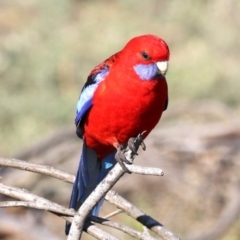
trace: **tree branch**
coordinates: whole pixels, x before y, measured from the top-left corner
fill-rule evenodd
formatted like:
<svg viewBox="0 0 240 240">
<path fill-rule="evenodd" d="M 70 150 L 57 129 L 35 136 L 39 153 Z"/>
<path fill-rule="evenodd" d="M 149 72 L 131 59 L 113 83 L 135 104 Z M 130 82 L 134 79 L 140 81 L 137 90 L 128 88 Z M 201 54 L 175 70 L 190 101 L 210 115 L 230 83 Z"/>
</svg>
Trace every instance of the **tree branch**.
<svg viewBox="0 0 240 240">
<path fill-rule="evenodd" d="M 38 173 L 53 177 L 66 182 L 73 183 L 75 178 L 74 176 L 64 171 L 57 169 L 53 167 L 43 165 L 29 162 L 11 158 L 12 159 L 0 158 L 0 166 L 9 167 L 10 167 L 27 171 Z"/>
<path fill-rule="evenodd" d="M 81 236 L 85 220 L 93 208 L 107 193 L 124 174 L 125 173 L 122 167 L 117 163 L 111 170 L 107 175 L 98 185 L 81 206 L 74 217 L 70 231 L 68 236 L 68 240 L 78 240 Z M 133 153 L 131 149 L 127 147 L 127 149 L 124 154 L 127 159 L 128 160 L 132 163 L 136 155 Z M 163 173 L 160 169 L 160 177 L 161 175 L 162 177 Z M 125 166 L 130 166 L 131 168 L 131 165 L 127 165 Z"/>
<path fill-rule="evenodd" d="M 45 210 L 50 212 L 56 215 L 61 217 L 66 220 L 71 222 L 75 213 L 77 213 L 72 209 L 68 209 L 62 206 L 52 202 L 48 200 L 30 193 L 28 191 L 4 185 L 5 184 L 0 184 L 0 193 L 7 195 L 14 198 L 23 200 L 25 201 L 10 201 L 0 202 L 0 208 L 3 207 L 28 207 L 32 208 Z M 116 240 L 118 239 L 98 227 L 88 222 L 86 222 L 84 226 L 84 231 L 85 231 L 89 234 L 97 239 L 102 240 L 106 239 L 107 236 L 110 239 Z"/>
<path fill-rule="evenodd" d="M 85 231 L 91 235 L 92 236 L 96 238 L 96 239 L 103 240 L 109 239 L 110 240 L 120 240 L 117 238 L 105 231 L 95 225 L 94 225 L 88 221 L 86 221 L 84 227 L 84 231 Z"/>
<path fill-rule="evenodd" d="M 0 166 L 9 167 L 42 174 L 52 177 L 53 177 L 66 182 L 73 183 L 75 178 L 76 177 L 72 175 L 67 172 L 48 166 L 40 164 L 33 163 L 17 159 L 11 158 L 0 158 Z M 144 175 L 163 176 L 164 174 L 162 170 L 158 168 L 138 166 L 134 164 L 132 165 L 126 165 L 126 166 L 132 173 Z"/>
<path fill-rule="evenodd" d="M 153 237 L 148 233 L 146 231 L 140 232 L 133 229 L 125 225 L 117 223 L 117 222 L 112 221 L 102 218 L 94 216 L 90 216 L 89 218 L 90 220 L 103 225 L 112 227 L 128 234 L 133 237 L 143 240 L 157 240 L 157 239 Z"/>
<path fill-rule="evenodd" d="M 124 173 L 122 169 L 118 163 L 110 172 L 107 176 L 97 187 L 94 191 L 84 203 L 79 210 L 79 213 L 76 214 L 71 228 L 74 234 L 70 236 L 69 240 L 79 239 L 82 230 L 84 229 L 92 235 L 92 231 L 84 226 L 84 222 L 86 218 L 91 210 L 95 205 L 112 187 Z M 0 193 L 22 200 L 21 202 L 9 203 L 10 202 L 1 203 L 1 207 L 14 206 L 19 206 L 32 207 L 49 211 L 69 220 L 69 216 L 73 216 L 75 211 L 67 209 L 62 206 L 30 193 L 25 190 L 20 189 L 6 186 L 7 185 L 0 184 Z M 0 158 L 0 166 L 12 167 L 28 171 L 44 174 L 61 180 L 66 182 L 73 183 L 74 179 L 74 176 L 66 172 L 50 167 L 39 164 L 31 163 L 15 159 L 8 159 Z M 163 174 L 162 170 L 157 168 L 149 168 L 132 165 L 126 165 L 130 171 L 140 174 L 144 174 L 162 176 Z M 119 208 L 124 209 L 124 206 L 119 205 L 115 203 Z M 174 240 L 178 238 L 162 238 L 167 240 L 169 239 Z M 160 235 L 158 236 L 162 236 L 166 235 L 166 231 Z M 78 229 L 80 225 L 81 230 L 80 234 Z M 161 226 L 161 229 L 166 230 L 165 228 Z M 75 233 L 74 231 L 74 227 L 75 225 Z M 161 232 L 159 228 L 157 230 Z M 169 230 L 168 233 L 172 233 Z M 111 194 L 111 191 L 108 193 Z M 152 227 L 151 229 L 154 231 Z"/>
<path fill-rule="evenodd" d="M 135 219 L 143 225 L 154 232 L 165 240 L 179 240 L 179 238 L 166 228 L 160 223 L 133 205 L 114 191 L 112 190 L 110 191 L 109 191 L 105 198 L 107 201 L 113 204 L 124 211 L 125 212 L 130 216 Z"/>
<path fill-rule="evenodd" d="M 29 208 L 31 204 L 34 208 L 36 208 L 43 209 L 49 211 L 57 212 L 62 214 L 63 215 L 68 216 L 68 215 L 72 216 L 73 215 L 75 211 L 66 208 L 58 204 L 48 200 L 42 197 L 40 197 L 31 193 L 30 193 L 26 190 L 8 186 L 1 183 L 0 184 L 0 193 L 11 197 L 14 198 L 22 200 L 22 201 L 29 202 Z"/>
<path fill-rule="evenodd" d="M 35 201 L 34 202 L 22 201 L 8 201 L 0 202 L 0 208 L 17 207 L 26 207 L 44 210 L 46 210 L 59 216 L 71 222 L 73 217 L 75 213 L 75 211 L 71 209 L 65 209 L 64 213 L 61 208 L 51 205 L 47 199 L 45 204 L 41 204 Z M 155 240 L 157 239 L 150 236 L 150 235 L 145 232 L 139 232 L 127 226 L 103 218 L 91 216 L 89 219 L 90 220 L 103 225 L 115 228 L 128 234 L 139 239 L 146 240 Z M 84 230 L 90 234 L 90 235 L 94 236 L 98 239 L 101 239 L 100 235 L 105 234 L 104 237 L 106 237 L 106 232 L 100 231 L 99 228 L 93 227 L 94 225 L 89 223 L 84 226 Z M 21 194 L 18 198 L 24 198 L 25 193 L 26 194 L 24 190 L 20 191 L 22 190 L 16 192 L 21 192 Z M 12 187 L 5 186 L 7 189 L 8 187 L 10 191 L 17 189 Z M 96 236 L 95 231 L 99 232 Z M 13 195 L 16 197 L 16 194 Z M 67 216 L 71 216 L 72 217 L 67 217 Z M 28 198 L 27 195 L 26 198 Z"/>
<path fill-rule="evenodd" d="M 123 212 L 123 210 L 122 209 L 119 209 L 115 210 L 115 211 L 108 214 L 103 217 L 103 218 L 107 219 L 112 217 L 118 214 Z"/>
<path fill-rule="evenodd" d="M 120 178 L 124 173 L 124 171 L 121 166 L 117 163 L 114 167 L 108 174 L 98 185 L 95 189 L 84 202 L 79 209 L 73 219 L 69 234 L 67 239 L 70 240 L 78 240 L 81 236 L 84 224 L 84 222 L 86 218 L 89 214 L 92 209 L 98 202 L 113 186 Z"/>
<path fill-rule="evenodd" d="M 158 168 L 150 167 L 146 167 L 138 166 L 134 164 L 130 165 L 126 165 L 126 166 L 130 172 L 137 174 L 145 175 L 160 176 L 164 176 L 164 173 L 162 169 Z"/>
</svg>

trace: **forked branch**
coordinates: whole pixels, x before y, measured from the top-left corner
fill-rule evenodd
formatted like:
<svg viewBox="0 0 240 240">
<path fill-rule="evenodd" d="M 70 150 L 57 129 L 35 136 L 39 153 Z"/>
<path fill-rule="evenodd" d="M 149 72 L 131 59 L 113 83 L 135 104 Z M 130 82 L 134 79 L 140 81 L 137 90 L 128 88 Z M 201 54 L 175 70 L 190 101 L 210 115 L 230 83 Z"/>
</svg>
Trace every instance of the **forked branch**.
<svg viewBox="0 0 240 240">
<path fill-rule="evenodd" d="M 80 236 L 78 227 L 80 223 L 82 229 L 97 239 L 106 239 L 106 237 L 110 239 L 118 239 L 91 223 L 89 221 L 100 223 L 120 230 L 139 239 L 150 240 L 154 239 L 147 231 L 139 232 L 127 226 L 101 218 L 95 218 L 91 217 L 86 220 L 86 217 L 98 200 L 102 198 L 106 193 L 123 174 L 122 168 L 117 164 L 107 177 L 102 181 L 81 207 L 81 212 L 84 211 L 84 216 L 79 215 L 72 209 L 66 208 L 58 204 L 33 194 L 25 190 L 4 185 L 5 184 L 0 184 L 0 193 L 21 200 L 19 201 L 8 201 L 0 203 L 0 207 L 24 207 L 35 208 L 45 210 L 55 214 L 71 222 L 77 227 L 76 231 L 76 235 L 70 236 L 71 240 L 76 239 Z M 128 210 L 125 206 L 127 201 L 114 192 L 110 191 L 106 194 L 106 199 L 129 215 L 133 217 L 150 229 L 166 240 L 175 240 L 179 239 L 172 233 L 155 220 L 145 214 L 140 210 L 128 202 L 131 206 Z M 74 179 L 74 176 L 64 171 L 59 170 L 55 168 L 38 164 L 31 163 L 15 159 L 8 159 L 0 158 L 0 166 L 17 168 L 20 169 L 47 175 L 66 182 L 73 183 Z M 162 176 L 163 174 L 162 169 L 153 168 L 149 168 L 132 165 L 128 165 L 129 170 L 135 173 Z M 149 218 L 148 221 L 142 221 L 141 218 L 137 219 L 136 214 L 132 211 L 134 208 L 134 211 L 138 210 L 145 219 Z M 74 223 L 73 216 L 75 216 L 76 223 Z M 149 223 L 156 223 L 154 227 Z M 115 200 L 108 200 L 113 199 Z"/>
</svg>

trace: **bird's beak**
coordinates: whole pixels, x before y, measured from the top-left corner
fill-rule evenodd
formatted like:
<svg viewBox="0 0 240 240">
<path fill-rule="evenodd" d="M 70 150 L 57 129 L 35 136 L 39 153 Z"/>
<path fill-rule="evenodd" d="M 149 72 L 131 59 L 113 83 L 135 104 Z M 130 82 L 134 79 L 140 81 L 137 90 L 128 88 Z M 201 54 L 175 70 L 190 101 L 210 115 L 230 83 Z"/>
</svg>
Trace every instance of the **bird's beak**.
<svg viewBox="0 0 240 240">
<path fill-rule="evenodd" d="M 158 69 L 160 74 L 164 75 L 165 76 L 167 72 L 168 68 L 168 61 L 160 61 L 156 63 Z"/>
</svg>

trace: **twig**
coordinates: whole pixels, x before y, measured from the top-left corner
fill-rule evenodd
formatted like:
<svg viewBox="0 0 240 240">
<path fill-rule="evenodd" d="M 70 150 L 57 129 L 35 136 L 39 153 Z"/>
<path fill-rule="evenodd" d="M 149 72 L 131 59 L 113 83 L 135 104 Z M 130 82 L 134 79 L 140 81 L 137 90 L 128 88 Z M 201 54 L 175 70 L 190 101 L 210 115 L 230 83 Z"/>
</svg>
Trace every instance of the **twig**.
<svg viewBox="0 0 240 240">
<path fill-rule="evenodd" d="M 38 202 L 18 201 L 7 201 L 3 202 L 0 202 L 0 208 L 17 207 L 26 207 L 38 209 L 46 210 L 55 214 L 71 222 L 73 218 L 67 217 L 64 216 L 69 216 L 73 217 L 75 213 L 75 211 L 71 209 L 65 209 L 64 213 L 61 208 L 54 206 L 50 204 L 39 204 Z M 130 235 L 139 239 L 146 240 L 154 240 L 156 239 L 150 236 L 151 235 L 147 236 L 143 231 L 143 233 L 136 231 L 129 227 L 103 218 L 95 217 L 91 216 L 89 220 L 120 230 Z M 88 222 L 89 223 L 84 226 L 84 230 L 90 234 L 98 239 L 104 239 L 108 236 L 105 231 L 100 231 L 100 228 L 96 227 Z M 22 191 L 22 195 L 26 195 L 25 191 Z M 13 188 L 10 187 L 9 188 L 12 192 Z M 104 237 L 102 238 L 99 236 L 103 235 Z M 48 201 L 47 199 L 46 202 Z M 97 230 L 97 235 L 96 233 Z"/>
<path fill-rule="evenodd" d="M 124 211 L 130 216 L 154 232 L 165 240 L 179 240 L 179 238 L 166 228 L 160 223 L 133 205 L 125 199 L 120 196 L 115 192 L 111 190 L 112 191 L 109 191 L 105 198 L 108 201 Z"/>
<path fill-rule="evenodd" d="M 68 238 L 68 240 L 77 240 L 81 237 L 82 231 L 86 217 L 87 217 L 92 209 L 107 193 L 122 176 L 123 176 L 124 172 L 123 168 L 117 163 L 113 168 L 107 175 L 98 185 L 95 189 L 84 202 L 79 209 L 73 219 Z M 128 161 L 132 163 L 136 155 L 133 152 L 130 148 L 127 148 L 127 149 L 124 154 Z M 160 174 L 162 177 L 163 173 L 160 169 Z M 141 138 L 141 133 L 140 135 L 140 140 Z M 138 139 L 137 137 L 136 140 Z"/>
<path fill-rule="evenodd" d="M 65 211 L 61 211 L 63 209 L 56 206 L 52 206 L 51 203 L 47 203 L 48 201 L 47 199 L 45 204 L 41 204 L 37 202 L 17 201 L 10 201 L 0 202 L 0 208 L 17 207 L 26 207 L 38 209 L 46 210 L 55 214 L 71 222 L 72 218 L 66 216 L 70 216 L 73 217 L 75 213 L 75 211 L 71 209 L 65 209 Z M 95 217 L 91 216 L 89 219 L 92 221 L 120 230 L 134 237 L 136 237 L 143 240 L 154 240 L 156 239 L 150 236 L 151 235 L 147 236 L 143 231 L 143 233 L 136 231 L 129 227 L 103 218 Z M 104 237 L 107 237 L 106 232 L 100 231 L 99 228 L 94 227 L 93 225 L 88 223 L 88 224 L 84 226 L 84 230 L 90 234 L 90 235 L 94 236 L 98 239 L 103 239 L 100 237 L 104 232 Z M 24 190 L 21 190 L 17 192 L 22 192 L 20 198 L 25 198 L 22 196 L 26 194 Z M 6 186 L 10 190 L 16 190 L 16 188 L 14 188 Z M 13 195 L 16 197 L 16 194 Z M 98 232 L 97 234 L 94 232 Z"/>
<path fill-rule="evenodd" d="M 128 234 L 133 237 L 143 240 L 157 240 L 157 239 L 153 237 L 148 233 L 145 232 L 147 231 L 140 232 L 133 229 L 125 225 L 117 223 L 117 222 L 112 221 L 98 217 L 92 216 L 89 217 L 90 220 L 103 225 L 112 227 Z"/>
<path fill-rule="evenodd" d="M 108 192 L 124 173 L 124 171 L 120 165 L 116 164 L 114 167 L 103 180 L 95 189 L 85 201 L 77 212 L 73 219 L 71 228 L 67 240 L 78 240 L 81 236 L 84 224 L 84 222 L 86 218 L 89 214 L 91 210 L 102 197 Z"/>
<path fill-rule="evenodd" d="M 38 196 L 28 192 L 27 190 L 8 186 L 1 183 L 0 184 L 0 193 L 11 197 L 14 198 L 19 199 L 23 201 L 29 202 L 29 204 L 33 206 L 33 202 L 34 203 L 36 204 L 34 208 L 44 209 L 48 211 L 56 211 L 64 215 L 68 215 L 70 214 L 71 217 L 73 212 L 74 214 L 74 211 L 66 208 L 58 204 L 41 197 Z"/>
<path fill-rule="evenodd" d="M 55 213 L 62 216 L 74 216 L 75 212 L 73 209 L 69 209 L 65 208 L 63 212 L 62 209 L 62 205 L 61 208 L 51 205 L 51 203 L 47 203 L 48 200 L 46 198 L 46 203 L 44 204 L 38 202 L 20 201 L 6 201 L 0 202 L 0 208 L 15 207 L 26 207 L 38 209 L 45 210 L 50 212 Z M 25 194 L 24 192 L 23 194 Z M 15 197 L 16 199 L 16 196 Z"/>
<path fill-rule="evenodd" d="M 145 235 L 150 236 L 151 236 L 147 227 L 145 226 L 143 226 L 143 231 Z"/>
<path fill-rule="evenodd" d="M 25 161 L 12 158 L 0 158 L 0 166 L 9 167 L 10 167 L 23 170 L 42 174 L 53 177 L 66 182 L 73 183 L 75 178 L 75 177 L 67 172 L 51 167 L 45 165 L 33 163 Z M 126 165 L 127 167 L 132 173 L 144 175 L 162 176 L 164 175 L 162 170 L 158 168 L 146 167 L 144 167 L 133 164 L 134 165 Z"/>
<path fill-rule="evenodd" d="M 107 177 L 103 180 L 91 195 L 85 202 L 81 207 L 80 211 L 85 215 L 77 214 L 76 215 L 77 220 L 82 219 L 82 223 L 92 208 L 98 201 L 101 197 L 105 195 L 108 190 L 114 185 L 123 174 L 122 168 L 117 164 L 111 171 Z M 33 172 L 40 173 L 62 180 L 66 182 L 73 183 L 74 179 L 74 176 L 66 172 L 50 167 L 39 164 L 35 164 L 15 159 L 8 159 L 0 158 L 0 165 L 3 166 L 12 167 Z M 141 167 L 133 165 L 127 165 L 131 171 L 136 173 L 162 176 L 163 174 L 161 169 Z M 150 227 L 146 225 L 150 229 L 155 232 L 160 232 L 158 236 L 167 236 L 166 240 L 171 239 L 179 239 L 177 238 L 169 238 L 168 235 L 172 233 L 160 224 L 161 227 Z M 24 201 L 34 201 L 27 198 L 19 198 L 19 196 L 22 196 L 22 192 L 17 198 L 19 188 L 18 191 L 14 191 L 14 195 L 10 194 L 10 196 L 20 199 Z M 7 189 L 3 187 L 5 185 L 0 184 L 0 193 L 6 194 Z M 118 205 L 113 203 L 125 211 L 123 205 L 122 207 L 118 200 Z M 37 201 L 43 199 L 35 195 L 34 196 Z M 24 191 L 28 196 L 33 197 L 33 195 L 25 191 Z M 66 210 L 67 209 L 63 208 L 63 213 L 67 214 Z M 108 197 L 108 194 L 112 195 L 111 190 L 107 195 Z M 140 222 L 144 224 L 141 220 L 137 219 Z M 76 238 L 78 237 L 70 239 L 71 240 L 80 238 Z M 61 208 L 63 206 L 57 205 Z M 155 219 L 154 221 L 159 224 Z M 4 189 L 5 193 L 2 193 Z M 135 208 L 132 204 L 131 206 Z M 81 227 L 83 230 L 83 225 Z M 73 236 L 79 235 L 78 234 Z"/>
<path fill-rule="evenodd" d="M 159 168 L 147 167 L 138 166 L 134 164 L 132 165 L 126 165 L 126 166 L 132 173 L 144 175 L 162 176 L 164 175 L 164 174 L 163 170 Z"/>
<path fill-rule="evenodd" d="M 84 226 L 84 231 L 85 231 L 97 239 L 102 240 L 119 240 L 119 239 L 110 234 L 109 233 L 94 225 L 88 221 L 87 220 Z"/>
<path fill-rule="evenodd" d="M 15 168 L 27 171 L 34 172 L 50 176 L 66 182 L 73 183 L 74 179 L 74 176 L 64 171 L 57 169 L 53 167 L 43 165 L 29 162 L 24 161 L 16 159 L 12 159 L 0 158 L 0 166 L 9 167 Z"/>
<path fill-rule="evenodd" d="M 5 184 L 0 184 L 0 193 L 19 199 L 23 200 L 25 201 L 12 201 L 0 202 L 0 207 L 20 207 L 20 206 L 46 210 L 61 217 L 66 220 L 70 221 L 71 222 L 75 213 L 75 211 L 71 209 L 68 209 L 62 206 L 52 202 L 48 200 L 30 193 L 28 191 L 4 185 Z M 118 239 L 98 227 L 92 224 L 86 222 L 84 226 L 84 231 L 85 231 L 89 234 L 97 239 L 101 240 L 105 240 L 106 238 L 116 240 Z M 73 217 L 68 217 L 71 216 Z"/>
<path fill-rule="evenodd" d="M 121 209 L 117 209 L 117 210 L 110 213 L 104 216 L 103 218 L 107 219 L 112 217 L 124 211 Z"/>
</svg>

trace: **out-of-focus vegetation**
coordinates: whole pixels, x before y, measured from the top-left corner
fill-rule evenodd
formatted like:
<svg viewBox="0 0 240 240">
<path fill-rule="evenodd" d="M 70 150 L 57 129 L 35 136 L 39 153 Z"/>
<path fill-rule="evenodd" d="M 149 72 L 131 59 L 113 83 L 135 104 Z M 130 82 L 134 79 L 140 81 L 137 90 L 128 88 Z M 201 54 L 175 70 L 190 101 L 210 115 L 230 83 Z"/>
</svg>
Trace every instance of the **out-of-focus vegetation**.
<svg viewBox="0 0 240 240">
<path fill-rule="evenodd" d="M 236 1 L 217 0 L 213 1 L 164 1 L 160 0 L 104 1 L 30 0 L 16 1 L 0 1 L 0 97 L 0 129 L 1 155 L 10 155 L 27 144 L 39 138 L 49 131 L 63 124 L 73 123 L 76 102 L 82 85 L 88 74 L 95 65 L 123 47 L 128 40 L 137 35 L 151 33 L 161 36 L 170 44 L 171 53 L 170 70 L 168 74 L 170 97 L 170 110 L 173 102 L 182 100 L 189 101 L 206 98 L 222 101 L 232 107 L 238 107 L 240 100 L 238 90 L 240 86 L 239 78 L 240 74 L 239 62 L 240 48 L 240 24 L 239 19 L 240 3 Z"/>
<path fill-rule="evenodd" d="M 122 48 L 128 40 L 135 36 L 148 33 L 159 35 L 168 42 L 171 52 L 170 67 L 167 77 L 169 85 L 170 104 L 158 129 L 148 138 L 147 153 L 139 156 L 140 163 L 158 164 L 167 172 L 165 180 L 157 181 L 141 180 L 138 186 L 132 176 L 127 179 L 127 184 L 121 179 L 122 185 L 119 189 L 137 205 L 143 208 L 180 236 L 187 236 L 196 230 L 200 232 L 209 231 L 231 197 L 228 192 L 237 177 L 236 172 L 239 166 L 237 159 L 240 133 L 236 133 L 231 129 L 231 134 L 211 132 L 210 123 L 216 120 L 229 124 L 230 118 L 237 118 L 240 113 L 240 69 L 239 65 L 240 45 L 240 2 L 231 0 L 194 1 L 132 0 L 101 0 L 14 0 L 0 2 L 0 156 L 11 156 L 60 127 L 71 124 L 74 130 L 75 107 L 81 88 L 89 73 L 94 66 Z M 61 185 L 44 177 L 32 174 L 30 179 L 27 173 L 10 172 L 3 177 L 7 184 L 26 188 L 48 198 L 67 205 L 71 187 Z M 75 172 L 81 143 L 72 138 L 67 142 L 61 143 L 56 147 L 37 154 L 33 157 L 19 157 L 25 160 L 32 160 L 50 165 L 59 166 L 63 169 Z M 239 240 L 239 219 L 221 239 L 226 240 Z M 63 222 L 46 214 L 43 221 L 50 222 L 56 221 L 58 225 L 49 225 L 58 236 Z M 203 124 L 195 134 L 195 124 Z M 186 128 L 179 127 L 183 122 Z"/>
</svg>

